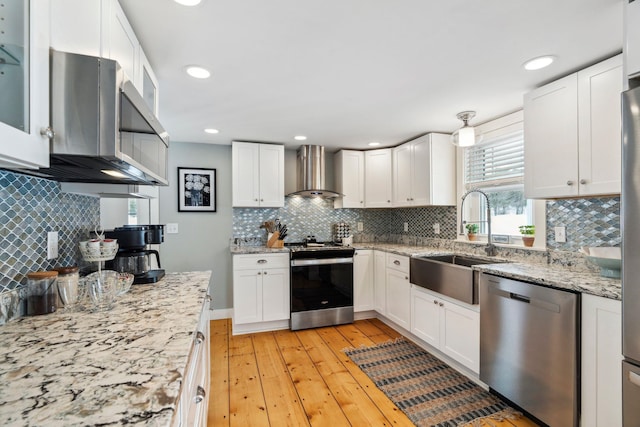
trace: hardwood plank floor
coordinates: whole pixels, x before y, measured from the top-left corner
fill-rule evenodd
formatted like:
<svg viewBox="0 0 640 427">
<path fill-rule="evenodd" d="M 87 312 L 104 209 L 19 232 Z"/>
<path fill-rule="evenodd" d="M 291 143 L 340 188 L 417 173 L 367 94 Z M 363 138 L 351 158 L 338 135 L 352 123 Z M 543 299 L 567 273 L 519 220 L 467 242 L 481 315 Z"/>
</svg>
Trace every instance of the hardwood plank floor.
<svg viewBox="0 0 640 427">
<path fill-rule="evenodd" d="M 353 324 L 299 331 L 281 331 L 235 336 L 231 336 L 231 319 L 211 321 L 211 391 L 209 397 L 208 427 L 227 426 L 327 426 L 331 427 L 350 426 L 413 426 L 410 421 L 341 350 L 349 347 L 370 346 L 400 337 L 399 333 L 377 319 L 361 320 Z M 482 423 L 482 427 L 535 427 L 536 424 L 526 419 L 500 422 L 489 420 Z"/>
</svg>

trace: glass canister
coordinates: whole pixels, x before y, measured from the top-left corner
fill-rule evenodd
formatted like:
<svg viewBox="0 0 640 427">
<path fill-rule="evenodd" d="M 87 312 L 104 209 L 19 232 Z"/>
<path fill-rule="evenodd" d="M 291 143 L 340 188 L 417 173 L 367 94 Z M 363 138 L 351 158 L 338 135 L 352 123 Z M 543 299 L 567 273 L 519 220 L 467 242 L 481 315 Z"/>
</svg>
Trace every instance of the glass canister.
<svg viewBox="0 0 640 427">
<path fill-rule="evenodd" d="M 58 271 L 39 271 L 27 274 L 27 283 L 26 292 L 27 310 L 26 314 L 30 316 L 35 315 L 40 315 L 55 312 L 58 304 L 56 281 L 58 275 Z"/>
<path fill-rule="evenodd" d="M 79 268 L 75 266 L 69 266 L 65 267 L 59 267 L 54 270 L 58 272 L 57 283 L 59 302 L 66 308 L 75 305 L 78 301 L 79 291 L 78 293 L 79 275 Z"/>
</svg>

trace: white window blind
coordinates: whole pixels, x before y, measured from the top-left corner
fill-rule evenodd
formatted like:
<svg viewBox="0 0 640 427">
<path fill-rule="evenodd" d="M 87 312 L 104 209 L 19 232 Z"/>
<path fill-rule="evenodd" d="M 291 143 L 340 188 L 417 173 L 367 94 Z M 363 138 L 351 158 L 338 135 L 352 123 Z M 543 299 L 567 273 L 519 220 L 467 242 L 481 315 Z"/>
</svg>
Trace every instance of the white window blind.
<svg viewBox="0 0 640 427">
<path fill-rule="evenodd" d="M 522 183 L 524 172 L 524 144 L 523 131 L 518 131 L 486 140 L 482 143 L 465 149 L 465 184 L 469 187 L 476 187 Z"/>
</svg>

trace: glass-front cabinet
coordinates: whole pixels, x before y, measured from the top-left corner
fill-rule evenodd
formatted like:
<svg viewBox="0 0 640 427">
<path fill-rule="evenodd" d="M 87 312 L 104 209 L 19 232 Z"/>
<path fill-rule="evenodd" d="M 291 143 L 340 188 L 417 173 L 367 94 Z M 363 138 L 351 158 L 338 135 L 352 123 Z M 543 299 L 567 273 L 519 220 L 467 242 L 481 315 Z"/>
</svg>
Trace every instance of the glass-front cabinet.
<svg viewBox="0 0 640 427">
<path fill-rule="evenodd" d="M 49 165 L 49 140 L 47 135 L 49 123 L 49 30 L 50 4 L 49 0 L 1 0 L 0 5 L 0 167 L 18 167 L 35 168 Z"/>
</svg>

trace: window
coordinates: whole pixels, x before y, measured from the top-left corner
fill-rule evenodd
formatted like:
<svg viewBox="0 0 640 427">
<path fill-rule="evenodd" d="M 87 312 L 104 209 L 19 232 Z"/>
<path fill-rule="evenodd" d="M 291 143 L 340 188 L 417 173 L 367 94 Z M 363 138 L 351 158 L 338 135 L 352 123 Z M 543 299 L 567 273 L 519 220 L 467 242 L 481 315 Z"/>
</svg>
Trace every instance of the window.
<svg viewBox="0 0 640 427">
<path fill-rule="evenodd" d="M 460 190 L 464 193 L 473 189 L 481 190 L 488 195 L 490 206 L 492 234 L 505 236 L 500 243 L 521 243 L 520 235 L 518 227 L 522 225 L 535 224 L 536 203 L 532 200 L 527 200 L 524 195 L 524 136 L 522 118 L 522 113 L 518 112 L 477 127 L 483 138 L 482 142 L 463 150 L 463 184 Z M 465 200 L 463 219 L 468 222 L 479 222 L 480 234 L 487 234 L 488 230 L 486 200 L 478 193 L 470 193 Z M 538 246 L 544 245 L 543 239 L 539 239 Z"/>
</svg>

